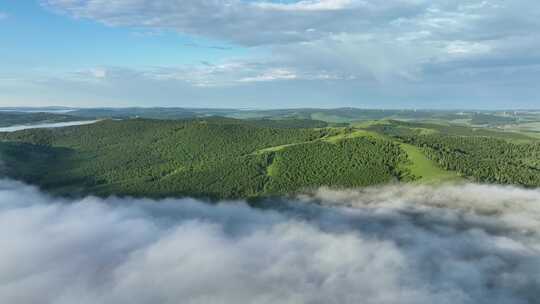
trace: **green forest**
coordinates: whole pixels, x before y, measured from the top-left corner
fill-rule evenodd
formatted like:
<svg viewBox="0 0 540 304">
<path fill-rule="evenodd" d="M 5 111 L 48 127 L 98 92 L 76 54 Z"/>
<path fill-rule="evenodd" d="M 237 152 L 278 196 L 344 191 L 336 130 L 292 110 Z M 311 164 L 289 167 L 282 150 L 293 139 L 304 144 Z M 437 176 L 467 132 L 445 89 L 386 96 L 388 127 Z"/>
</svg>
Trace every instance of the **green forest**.
<svg viewBox="0 0 540 304">
<path fill-rule="evenodd" d="M 540 185 L 540 143 L 522 144 L 517 144 L 500 139 L 485 137 L 470 137 L 431 135 L 429 136 L 416 136 L 403 138 L 404 141 L 422 148 L 427 157 L 435 161 L 444 169 L 458 172 L 462 175 L 470 177 L 478 182 L 522 185 L 532 187 Z"/>
<path fill-rule="evenodd" d="M 346 125 L 307 119 L 239 119 L 215 117 L 172 120 L 136 119 L 104 120 L 94 124 L 53 129 L 36 129 L 0 134 L 1 174 L 37 185 L 53 193 L 61 195 L 136 196 L 158 197 L 177 196 L 191 196 L 215 199 L 255 198 L 275 195 L 292 194 L 322 186 L 341 188 L 358 187 L 396 182 L 454 181 L 467 180 L 489 183 L 511 184 L 529 187 L 540 186 L 540 142 L 524 134 L 434 123 L 382 120 Z"/>
</svg>

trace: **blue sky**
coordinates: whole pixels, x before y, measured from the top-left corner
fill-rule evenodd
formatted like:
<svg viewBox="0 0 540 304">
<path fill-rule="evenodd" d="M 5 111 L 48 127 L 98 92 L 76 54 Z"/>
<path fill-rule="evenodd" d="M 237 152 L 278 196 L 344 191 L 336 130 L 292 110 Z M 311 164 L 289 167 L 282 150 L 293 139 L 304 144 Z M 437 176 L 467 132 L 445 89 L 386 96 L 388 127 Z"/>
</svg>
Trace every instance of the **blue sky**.
<svg viewBox="0 0 540 304">
<path fill-rule="evenodd" d="M 268 108 L 293 107 L 446 108 L 540 108 L 539 86 L 540 80 L 540 5 L 536 0 L 464 0 L 460 1 L 438 0 L 315 0 L 293 1 L 187 0 L 53 0 L 33 1 L 5 0 L 0 3 L 0 106 L 40 106 L 47 105 L 90 106 L 163 106 Z"/>
</svg>

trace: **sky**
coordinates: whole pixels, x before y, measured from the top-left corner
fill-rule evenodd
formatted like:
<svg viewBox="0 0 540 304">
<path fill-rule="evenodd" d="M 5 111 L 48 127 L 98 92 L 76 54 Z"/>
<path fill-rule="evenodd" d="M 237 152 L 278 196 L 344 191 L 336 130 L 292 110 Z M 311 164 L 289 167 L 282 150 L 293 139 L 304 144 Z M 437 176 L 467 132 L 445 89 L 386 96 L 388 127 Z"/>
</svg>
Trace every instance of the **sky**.
<svg viewBox="0 0 540 304">
<path fill-rule="evenodd" d="M 0 106 L 38 106 L 59 105 L 81 107 L 163 106 L 233 108 L 346 107 L 373 108 L 486 108 L 540 108 L 540 3 L 536 0 L 305 0 L 301 1 L 239 0 L 5 0 L 0 2 Z"/>
</svg>

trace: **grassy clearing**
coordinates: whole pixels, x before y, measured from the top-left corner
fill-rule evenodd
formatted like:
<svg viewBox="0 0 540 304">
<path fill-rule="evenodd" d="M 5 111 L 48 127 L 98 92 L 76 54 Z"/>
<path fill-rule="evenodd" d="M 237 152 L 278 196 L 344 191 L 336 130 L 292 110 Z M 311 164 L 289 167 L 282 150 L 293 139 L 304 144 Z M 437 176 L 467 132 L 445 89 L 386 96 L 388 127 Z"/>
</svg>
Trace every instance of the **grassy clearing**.
<svg viewBox="0 0 540 304">
<path fill-rule="evenodd" d="M 331 135 L 323 137 L 310 141 L 306 141 L 275 146 L 257 150 L 252 154 L 259 154 L 276 152 L 283 151 L 284 149 L 300 145 L 313 143 L 322 141 L 331 143 L 335 144 L 343 140 L 355 138 L 360 137 L 370 136 L 376 138 L 382 138 L 382 136 L 376 133 L 364 130 L 355 130 L 350 132 L 344 131 L 347 129 L 340 129 L 342 130 L 339 134 L 335 135 Z"/>
<path fill-rule="evenodd" d="M 253 153 L 254 154 L 259 154 L 275 152 L 281 151 L 285 149 L 286 148 L 309 143 L 314 142 L 312 141 L 308 141 L 304 142 L 301 142 L 288 144 L 276 146 L 274 146 L 258 150 Z"/>
<path fill-rule="evenodd" d="M 336 115 L 332 115 L 320 112 L 315 113 L 311 114 L 311 119 L 334 123 L 348 123 L 352 120 L 349 118 Z"/>
<path fill-rule="evenodd" d="M 351 132 L 346 132 L 336 135 L 326 137 L 321 140 L 331 143 L 338 143 L 339 141 L 360 137 L 367 137 L 382 138 L 379 134 L 372 132 L 364 130 L 355 130 Z"/>
<path fill-rule="evenodd" d="M 540 139 L 540 132 L 519 132 L 522 133 L 528 136 L 533 137 L 537 139 Z"/>
<path fill-rule="evenodd" d="M 377 125 L 386 125 L 390 124 L 390 121 L 385 119 L 380 119 L 382 120 L 374 120 L 358 121 L 351 123 L 351 126 L 357 128 L 369 128 L 370 126 Z"/>
<path fill-rule="evenodd" d="M 403 143 L 399 146 L 407 153 L 410 163 L 406 165 L 406 168 L 410 170 L 411 174 L 417 178 L 416 182 L 421 183 L 433 184 L 447 182 L 456 182 L 463 179 L 454 172 L 452 172 L 441 169 L 436 163 L 425 156 L 420 149 L 412 145 Z"/>
<path fill-rule="evenodd" d="M 521 130 L 526 131 L 540 132 L 540 122 L 534 122 L 532 123 L 527 123 L 519 125 Z"/>
<path fill-rule="evenodd" d="M 521 132 L 526 133 L 524 132 L 529 132 L 534 134 L 536 132 L 540 132 L 540 122 L 527 122 L 529 123 L 524 123 L 509 125 L 504 126 L 503 129 L 506 131 Z"/>
</svg>

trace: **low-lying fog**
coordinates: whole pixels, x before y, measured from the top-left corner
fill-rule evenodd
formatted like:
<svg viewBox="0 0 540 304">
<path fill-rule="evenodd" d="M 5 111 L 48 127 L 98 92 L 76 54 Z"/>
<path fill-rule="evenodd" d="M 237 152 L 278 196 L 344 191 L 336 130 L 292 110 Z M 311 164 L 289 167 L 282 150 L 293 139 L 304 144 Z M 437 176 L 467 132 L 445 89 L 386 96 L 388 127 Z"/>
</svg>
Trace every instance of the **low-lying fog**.
<svg viewBox="0 0 540 304">
<path fill-rule="evenodd" d="M 239 202 L 228 202 L 212 205 L 191 199 L 171 199 L 158 202 L 141 199 L 100 199 L 90 197 L 74 201 L 52 198 L 32 187 L 17 182 L 0 180 L 0 298 L 2 303 L 90 303 L 357 303 L 535 303 L 540 297 L 540 191 L 506 187 L 471 185 L 433 188 L 425 186 L 392 186 L 355 191 L 322 190 L 295 200 L 266 202 L 268 208 L 256 209 Z"/>
<path fill-rule="evenodd" d="M 17 125 L 6 127 L 4 127 L 0 128 L 0 132 L 12 132 L 24 130 L 28 129 L 49 128 L 58 128 L 71 126 L 75 126 L 91 124 L 98 122 L 100 120 L 87 120 L 85 121 L 73 121 L 69 122 L 47 123 L 43 123 L 24 125 Z"/>
</svg>

